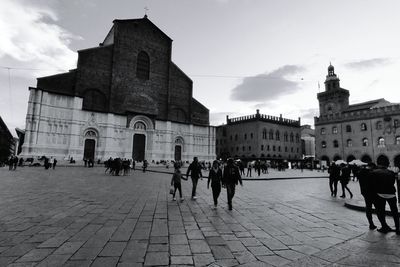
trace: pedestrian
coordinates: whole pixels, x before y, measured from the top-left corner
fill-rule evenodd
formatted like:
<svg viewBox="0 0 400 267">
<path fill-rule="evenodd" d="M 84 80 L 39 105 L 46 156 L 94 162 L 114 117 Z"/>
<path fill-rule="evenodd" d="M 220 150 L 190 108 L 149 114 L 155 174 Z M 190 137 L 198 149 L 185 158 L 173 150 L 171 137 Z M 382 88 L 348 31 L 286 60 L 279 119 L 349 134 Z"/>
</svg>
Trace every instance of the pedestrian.
<svg viewBox="0 0 400 267">
<path fill-rule="evenodd" d="M 245 169 L 244 164 L 242 161 L 239 161 L 239 162 L 238 166 L 239 164 L 240 174 L 244 176 L 244 167 Z M 211 170 L 211 167 L 210 168 Z"/>
<path fill-rule="evenodd" d="M 57 162 L 56 158 L 54 158 L 53 163 L 53 171 L 55 169 Z"/>
<path fill-rule="evenodd" d="M 252 176 L 252 165 L 250 161 L 247 163 L 247 172 L 246 177 Z"/>
<path fill-rule="evenodd" d="M 185 200 L 184 199 L 182 195 L 181 180 L 184 179 L 180 170 L 180 164 L 178 163 L 174 163 L 174 173 L 172 177 L 171 184 L 174 188 L 173 191 L 173 201 L 177 200 L 176 199 L 175 195 L 177 190 L 179 191 L 180 199 L 181 202 Z"/>
<path fill-rule="evenodd" d="M 144 160 L 142 167 L 144 173 L 145 173 L 148 166 L 148 164 L 147 160 Z"/>
<path fill-rule="evenodd" d="M 395 185 L 396 177 L 394 172 L 387 169 L 389 167 L 386 165 L 378 165 L 371 173 L 374 180 L 374 187 L 376 191 L 376 199 L 375 204 L 377 211 L 378 218 L 381 224 L 381 228 L 377 230 L 382 233 L 386 233 L 393 230 L 387 225 L 385 217 L 385 207 L 387 202 L 389 205 L 394 222 L 397 235 L 400 235 L 399 221 L 399 217 L 397 205 L 396 192 Z"/>
<path fill-rule="evenodd" d="M 54 163 L 54 159 L 52 156 L 49 161 L 49 168 L 52 168 Z"/>
<path fill-rule="evenodd" d="M 350 175 L 351 171 L 349 167 L 347 165 L 343 164 L 342 165 L 340 179 L 340 181 L 342 189 L 342 195 L 339 197 L 344 198 L 346 197 L 345 191 L 346 189 L 349 193 L 351 199 L 353 196 L 353 195 L 349 188 L 347 186 L 350 180 Z"/>
<path fill-rule="evenodd" d="M 47 171 L 49 168 L 49 158 L 48 158 L 44 156 L 44 166 Z"/>
<path fill-rule="evenodd" d="M 260 176 L 261 166 L 261 164 L 259 160 L 257 160 L 255 166 L 255 170 L 257 171 L 258 177 Z"/>
<path fill-rule="evenodd" d="M 329 183 L 331 194 L 331 196 L 336 197 L 337 193 L 337 186 L 338 182 L 340 179 L 340 168 L 334 163 L 332 163 L 328 170 L 329 176 Z"/>
<path fill-rule="evenodd" d="M 219 164 L 217 160 L 214 160 L 212 166 L 211 170 L 210 168 L 207 184 L 207 189 L 209 189 L 210 183 L 211 181 L 211 186 L 213 197 L 214 204 L 214 208 L 217 208 L 218 200 L 219 195 L 220 195 L 222 183 L 222 171 L 219 167 Z"/>
<path fill-rule="evenodd" d="M 366 208 L 366 216 L 369 223 L 369 229 L 373 230 L 377 228 L 374 223 L 373 221 L 372 214 L 372 206 L 374 203 L 376 209 L 375 199 L 376 201 L 376 194 L 374 191 L 373 178 L 371 173 L 375 167 L 374 163 L 370 163 L 365 167 L 360 168 L 358 173 L 358 177 L 361 193 L 364 199 Z"/>
<path fill-rule="evenodd" d="M 189 166 L 186 173 L 186 177 L 188 178 L 190 173 L 191 177 L 192 183 L 192 196 L 191 196 L 193 200 L 197 199 L 196 192 L 197 185 L 198 181 L 199 178 L 203 178 L 202 177 L 201 167 L 196 156 L 195 158 L 194 156 L 193 161 Z"/>
<path fill-rule="evenodd" d="M 10 156 L 8 161 L 9 167 L 9 171 L 13 170 L 14 158 L 14 156 Z"/>
<path fill-rule="evenodd" d="M 232 210 L 232 200 L 234 196 L 235 192 L 235 187 L 239 182 L 242 187 L 242 181 L 239 170 L 237 166 L 236 167 L 232 158 L 231 158 L 229 159 L 228 160 L 227 165 L 224 169 L 223 175 L 222 184 L 226 187 L 227 193 L 228 206 L 229 210 Z"/>
</svg>

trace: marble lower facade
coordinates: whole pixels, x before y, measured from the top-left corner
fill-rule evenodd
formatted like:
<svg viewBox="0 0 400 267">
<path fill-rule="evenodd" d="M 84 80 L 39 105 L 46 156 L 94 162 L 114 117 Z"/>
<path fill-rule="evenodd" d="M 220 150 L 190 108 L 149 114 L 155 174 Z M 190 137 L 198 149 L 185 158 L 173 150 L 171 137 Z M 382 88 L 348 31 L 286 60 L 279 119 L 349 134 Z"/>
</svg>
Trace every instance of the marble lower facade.
<svg viewBox="0 0 400 267">
<path fill-rule="evenodd" d="M 201 160 L 211 161 L 215 159 L 215 128 L 211 126 L 203 126 L 156 120 L 144 115 L 120 115 L 82 110 L 82 98 L 54 94 L 35 88 L 30 88 L 30 95 L 26 123 L 26 133 L 21 155 L 22 157 L 51 156 L 61 159 L 68 159 L 72 158 L 79 160 L 90 158 L 104 160 L 110 157 L 118 157 L 130 159 L 154 161 L 167 160 L 180 160 L 187 161 L 196 156 Z"/>
</svg>

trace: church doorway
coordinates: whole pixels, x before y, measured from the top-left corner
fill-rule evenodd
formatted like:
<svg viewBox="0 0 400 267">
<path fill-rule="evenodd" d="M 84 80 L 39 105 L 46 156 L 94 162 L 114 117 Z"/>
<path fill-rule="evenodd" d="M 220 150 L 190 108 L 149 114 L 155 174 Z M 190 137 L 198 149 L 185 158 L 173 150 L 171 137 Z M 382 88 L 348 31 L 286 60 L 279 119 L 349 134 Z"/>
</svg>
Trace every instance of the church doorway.
<svg viewBox="0 0 400 267">
<path fill-rule="evenodd" d="M 95 140 L 93 139 L 87 139 L 85 140 L 84 149 L 84 159 L 90 160 L 88 159 L 90 159 L 94 160 L 95 154 Z"/>
<path fill-rule="evenodd" d="M 175 147 L 175 151 L 174 156 L 175 161 L 181 161 L 182 155 L 182 147 L 180 145 L 176 145 Z"/>
<path fill-rule="evenodd" d="M 380 155 L 377 159 L 377 165 L 388 166 L 389 166 L 389 161 L 388 157 L 387 157 L 384 155 Z"/>
<path fill-rule="evenodd" d="M 133 160 L 138 161 L 143 161 L 145 158 L 145 146 L 146 136 L 143 134 L 134 134 L 133 139 L 133 147 L 132 156 Z"/>
</svg>

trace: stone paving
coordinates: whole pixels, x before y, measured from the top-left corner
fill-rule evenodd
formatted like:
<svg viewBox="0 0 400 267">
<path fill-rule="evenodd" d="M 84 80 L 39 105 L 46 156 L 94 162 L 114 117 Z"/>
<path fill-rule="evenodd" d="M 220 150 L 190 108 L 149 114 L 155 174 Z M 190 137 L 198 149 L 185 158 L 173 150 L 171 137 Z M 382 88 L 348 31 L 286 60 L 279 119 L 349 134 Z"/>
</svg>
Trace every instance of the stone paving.
<svg viewBox="0 0 400 267">
<path fill-rule="evenodd" d="M 128 176 L 115 177 L 103 174 L 103 168 L 61 168 L 46 171 L 42 168 L 24 167 L 11 172 L 4 168 L 0 168 L 0 266 L 186 266 L 386 266 L 400 266 L 400 238 L 392 233 L 385 235 L 369 230 L 364 213 L 343 208 L 344 200 L 330 197 L 327 179 L 315 179 L 260 181 L 245 181 L 244 187 L 238 187 L 232 212 L 226 208 L 226 191 L 222 189 L 219 208 L 213 210 L 211 192 L 206 187 L 206 180 L 199 181 L 198 198 L 195 202 L 189 199 L 191 182 L 183 182 L 184 202 L 173 202 L 169 193 L 170 174 L 136 172 Z M 358 194 L 356 182 L 349 185 Z"/>
</svg>

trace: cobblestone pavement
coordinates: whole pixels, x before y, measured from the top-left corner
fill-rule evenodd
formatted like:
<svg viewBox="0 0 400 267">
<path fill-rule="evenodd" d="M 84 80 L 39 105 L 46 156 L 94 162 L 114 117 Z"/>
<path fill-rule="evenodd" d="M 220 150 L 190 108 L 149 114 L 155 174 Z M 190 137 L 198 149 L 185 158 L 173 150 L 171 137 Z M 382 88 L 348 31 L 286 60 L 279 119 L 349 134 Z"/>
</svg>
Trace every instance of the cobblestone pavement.
<svg viewBox="0 0 400 267">
<path fill-rule="evenodd" d="M 195 201 L 189 199 L 191 182 L 183 182 L 185 202 L 173 202 L 169 193 L 170 175 L 148 172 L 116 177 L 105 175 L 102 168 L 61 168 L 46 171 L 42 168 L 31 168 L 25 167 L 12 172 L 0 167 L 0 266 L 155 266 L 160 265 L 239 266 L 400 266 L 400 238 L 392 234 L 382 235 L 375 231 L 369 231 L 364 214 L 343 207 L 343 199 L 331 199 L 326 179 L 314 179 L 270 181 L 246 181 L 243 187 L 237 187 L 233 212 L 226 209 L 226 191 L 222 190 L 219 207 L 213 211 L 211 193 L 206 188 L 206 180 L 200 181 L 198 191 L 199 198 Z M 356 191 L 357 183 L 351 183 L 350 187 Z"/>
</svg>

